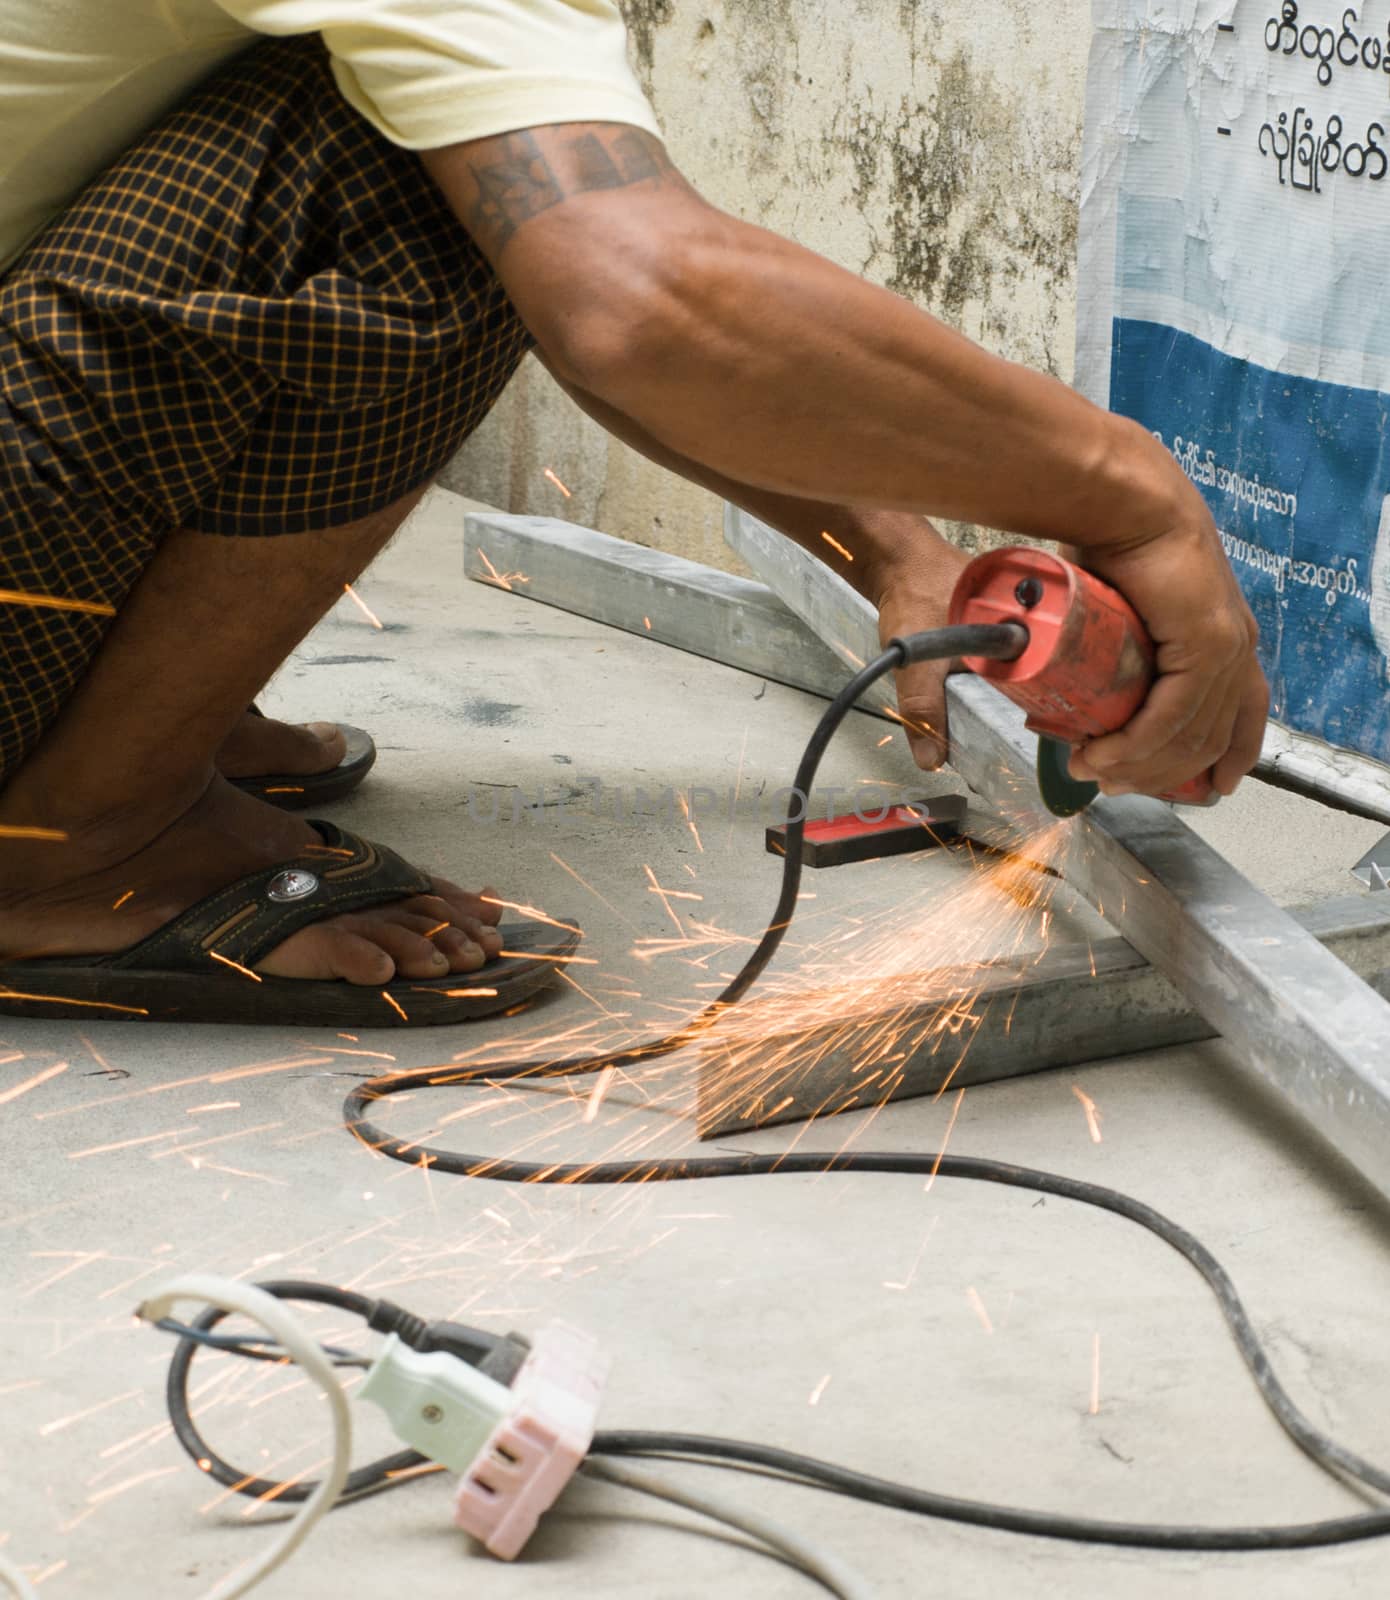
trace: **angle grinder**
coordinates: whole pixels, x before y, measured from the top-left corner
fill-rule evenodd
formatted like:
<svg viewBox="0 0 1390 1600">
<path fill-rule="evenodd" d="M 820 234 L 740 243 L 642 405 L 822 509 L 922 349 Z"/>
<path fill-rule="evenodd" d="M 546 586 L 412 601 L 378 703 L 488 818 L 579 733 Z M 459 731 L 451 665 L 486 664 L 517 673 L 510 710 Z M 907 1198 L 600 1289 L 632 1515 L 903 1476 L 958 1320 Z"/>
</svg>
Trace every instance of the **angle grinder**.
<svg viewBox="0 0 1390 1600">
<path fill-rule="evenodd" d="M 1038 779 L 1042 799 L 1053 814 L 1065 818 L 1083 810 L 1099 793 L 1098 785 L 1073 779 L 1067 770 L 1071 749 L 1124 727 L 1143 703 L 1157 672 L 1154 647 L 1137 613 L 1115 589 L 1054 553 L 1028 547 L 1012 547 L 981 554 L 963 570 L 948 609 L 950 624 L 1013 623 L 1027 629 L 1028 645 L 1014 660 L 966 658 L 964 663 L 1028 713 L 1027 726 L 1039 734 Z M 1161 798 L 1180 805 L 1212 805 L 1219 799 L 1208 772 Z"/>
</svg>

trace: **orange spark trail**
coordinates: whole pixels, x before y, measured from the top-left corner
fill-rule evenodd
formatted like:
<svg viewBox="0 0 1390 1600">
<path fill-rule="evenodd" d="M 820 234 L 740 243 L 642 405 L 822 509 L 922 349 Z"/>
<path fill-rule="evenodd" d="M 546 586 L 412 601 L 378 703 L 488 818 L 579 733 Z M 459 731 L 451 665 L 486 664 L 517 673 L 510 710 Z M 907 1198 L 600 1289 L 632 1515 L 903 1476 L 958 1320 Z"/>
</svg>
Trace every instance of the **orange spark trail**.
<svg viewBox="0 0 1390 1600">
<path fill-rule="evenodd" d="M 240 973 L 246 977 L 258 983 L 264 982 L 261 976 L 233 959 L 221 955 L 215 951 L 209 950 L 208 954 L 210 958 Z"/>
<path fill-rule="evenodd" d="M 677 797 L 687 825 L 695 841 L 698 851 L 703 855 L 704 847 L 696 824 L 683 794 L 677 795 Z"/>
<path fill-rule="evenodd" d="M 831 536 L 829 532 L 823 530 L 820 537 L 848 562 L 853 562 L 854 558 L 850 551 Z"/>
<path fill-rule="evenodd" d="M 384 631 L 384 626 L 353 588 L 351 584 L 345 583 L 344 590 L 348 597 L 354 602 L 374 628 L 380 631 Z"/>
<path fill-rule="evenodd" d="M 62 830 L 34 826 L 8 825 L 0 824 L 0 838 L 17 839 L 45 842 L 65 842 L 69 837 L 68 833 Z"/>
<path fill-rule="evenodd" d="M 142 1136 L 68 1153 L 68 1160 L 78 1160 L 101 1154 L 154 1142 L 162 1139 L 179 1137 L 190 1130 L 186 1129 L 171 1129 L 163 1132 Z"/>
<path fill-rule="evenodd" d="M 145 1016 L 149 1014 L 146 1008 L 121 1005 L 113 1002 L 87 1001 L 64 996 L 59 996 L 22 992 L 0 987 L 0 998 L 24 1000 L 54 1004 L 75 1005 L 110 1011 L 116 1011 L 134 1015 Z"/>
<path fill-rule="evenodd" d="M 572 497 L 571 492 L 551 469 L 548 467 L 544 469 L 543 476 L 547 478 L 567 499 Z"/>
<path fill-rule="evenodd" d="M 0 603 L 70 611 L 114 618 L 116 614 L 115 607 L 105 603 L 80 601 L 7 589 L 0 589 Z"/>
<path fill-rule="evenodd" d="M 521 903 L 510 902 L 493 896 L 478 896 L 483 903 L 514 910 L 529 919 L 545 922 L 549 925 L 565 931 L 572 931 L 571 925 L 555 920 L 536 907 Z"/>
<path fill-rule="evenodd" d="M 399 1003 L 387 991 L 383 990 L 381 996 L 400 1016 L 404 1021 L 408 1021 L 407 1014 Z"/>
<path fill-rule="evenodd" d="M 550 858 L 611 911 L 630 927 L 636 927 L 627 916 L 554 852 L 549 852 Z"/>
<path fill-rule="evenodd" d="M 808 1405 L 817 1407 L 831 1380 L 832 1373 L 826 1373 L 817 1384 L 808 1399 Z"/>
<path fill-rule="evenodd" d="M 582 1121 L 587 1124 L 593 1123 L 597 1117 L 598 1111 L 616 1073 L 616 1068 L 611 1065 L 604 1068 L 599 1074 L 587 1099 Z"/>
<path fill-rule="evenodd" d="M 112 1499 L 142 1484 L 184 1470 L 179 1464 L 167 1468 L 152 1469 L 89 1496 L 89 1503 L 96 1504 Z"/>
<path fill-rule="evenodd" d="M 40 1437 L 47 1437 L 108 1408 L 142 1396 L 145 1392 L 138 1388 L 97 1403 L 83 1410 L 68 1414 L 40 1426 L 38 1432 Z"/>
<path fill-rule="evenodd" d="M 68 1062 L 60 1062 L 35 1074 L 26 1080 L 0 1093 L 0 1105 L 8 1103 L 57 1076 L 68 1069 Z"/>
<path fill-rule="evenodd" d="M 477 554 L 487 568 L 489 576 L 480 581 L 492 584 L 508 592 L 514 592 L 513 583 L 528 584 L 531 578 L 519 571 L 506 574 L 500 574 L 483 549 L 478 546 Z"/>
<path fill-rule="evenodd" d="M 684 938 L 685 930 L 681 923 L 677 914 L 672 907 L 667 892 L 660 885 L 650 865 L 644 864 L 643 869 L 650 883 L 651 891 L 658 895 L 675 926 L 679 934 Z"/>
<path fill-rule="evenodd" d="M 930 1175 L 924 1188 L 924 1192 L 930 1192 L 938 1173 L 941 1161 L 945 1154 L 966 1092 L 964 1086 L 957 1092 L 952 1110 L 944 1136 Z"/>
<path fill-rule="evenodd" d="M 987 1310 L 980 1295 L 974 1287 L 970 1286 L 967 1290 L 967 1297 L 972 1308 L 979 1318 L 986 1333 L 992 1335 L 995 1331 Z"/>
<path fill-rule="evenodd" d="M 1091 1141 L 1098 1144 L 1102 1141 L 1100 1126 L 1100 1114 L 1095 1102 L 1078 1086 L 1074 1084 L 1070 1088 L 1081 1104 L 1085 1114 Z"/>
</svg>

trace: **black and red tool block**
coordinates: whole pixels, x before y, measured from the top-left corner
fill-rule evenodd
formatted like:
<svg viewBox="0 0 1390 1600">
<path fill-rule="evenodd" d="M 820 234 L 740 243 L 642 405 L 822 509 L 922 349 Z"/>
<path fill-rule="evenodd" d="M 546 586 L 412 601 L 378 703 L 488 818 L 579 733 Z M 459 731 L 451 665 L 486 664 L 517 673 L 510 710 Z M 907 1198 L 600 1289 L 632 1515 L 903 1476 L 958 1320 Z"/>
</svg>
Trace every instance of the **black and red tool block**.
<svg viewBox="0 0 1390 1600">
<path fill-rule="evenodd" d="M 957 836 L 967 813 L 967 799 L 961 795 L 943 795 L 893 806 L 881 818 L 876 815 L 865 821 L 858 814 L 806 822 L 801 855 L 804 866 L 822 868 L 919 851 L 937 846 Z M 785 856 L 787 824 L 768 827 L 765 843 L 769 852 Z"/>
</svg>

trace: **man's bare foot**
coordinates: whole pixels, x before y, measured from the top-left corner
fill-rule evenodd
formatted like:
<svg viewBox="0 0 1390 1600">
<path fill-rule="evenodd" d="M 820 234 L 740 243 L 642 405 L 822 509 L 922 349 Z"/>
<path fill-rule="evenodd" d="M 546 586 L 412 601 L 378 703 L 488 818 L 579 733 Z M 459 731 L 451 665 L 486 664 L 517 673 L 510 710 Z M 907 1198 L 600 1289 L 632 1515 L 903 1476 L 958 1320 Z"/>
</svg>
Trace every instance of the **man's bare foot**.
<svg viewBox="0 0 1390 1600">
<path fill-rule="evenodd" d="M 295 725 L 247 712 L 239 720 L 218 751 L 215 764 L 223 776 L 232 779 L 259 778 L 270 774 L 302 776 L 330 771 L 342 761 L 346 748 L 344 737 L 336 724 L 323 722 Z"/>
<path fill-rule="evenodd" d="M 244 875 L 288 859 L 320 840 L 308 823 L 240 792 L 220 775 L 180 817 L 149 838 L 133 823 L 124 850 L 105 830 L 99 856 L 74 832 L 70 844 L 0 842 L 0 959 L 103 954 L 128 948 L 210 893 Z M 422 979 L 476 970 L 503 947 L 495 926 L 501 909 L 443 879 L 433 879 L 434 892 L 363 912 L 332 917 L 294 934 L 258 964 L 258 970 L 283 977 L 344 980 L 377 987 L 395 976 Z"/>
</svg>

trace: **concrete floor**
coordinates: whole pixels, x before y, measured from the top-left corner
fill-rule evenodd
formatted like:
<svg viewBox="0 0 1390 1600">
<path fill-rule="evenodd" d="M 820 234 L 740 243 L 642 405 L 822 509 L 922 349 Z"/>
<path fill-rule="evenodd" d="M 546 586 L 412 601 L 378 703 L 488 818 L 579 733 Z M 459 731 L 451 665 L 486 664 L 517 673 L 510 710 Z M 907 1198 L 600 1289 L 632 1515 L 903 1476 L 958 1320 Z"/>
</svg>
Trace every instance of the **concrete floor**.
<svg viewBox="0 0 1390 1600">
<path fill-rule="evenodd" d="M 264 702 L 280 714 L 342 717 L 373 729 L 382 749 L 377 774 L 333 815 L 437 868 L 584 921 L 596 964 L 550 1002 L 514 1022 L 405 1035 L 0 1022 L 0 1089 L 64 1061 L 67 1068 L 5 1105 L 7 1157 L 0 1185 L 0 1547 L 61 1596 L 198 1595 L 272 1536 L 200 1478 L 162 1426 L 167 1338 L 131 1322 L 138 1298 L 174 1271 L 314 1277 L 392 1296 L 422 1313 L 529 1330 L 558 1315 L 600 1334 L 614 1357 L 603 1422 L 755 1437 L 962 1495 L 1110 1518 L 1208 1522 L 1299 1522 L 1359 1507 L 1286 1442 L 1259 1402 L 1203 1286 L 1182 1260 L 1116 1218 L 983 1185 L 882 1176 L 788 1177 L 607 1190 L 519 1189 L 425 1174 L 369 1156 L 338 1129 L 339 1102 L 353 1077 L 389 1064 L 446 1060 L 494 1038 L 532 1039 L 581 1025 L 597 1043 L 703 1000 L 739 953 L 714 942 L 639 961 L 633 944 L 676 931 L 646 875 L 705 901 L 671 901 L 676 917 L 756 932 L 775 896 L 775 866 L 762 850 L 759 786 L 783 784 L 820 707 L 799 694 L 462 580 L 458 500 L 439 496 L 359 587 L 385 632 L 345 601 L 289 664 Z M 1390 1297 L 1390 1235 L 1382 1205 L 1212 1045 L 1039 1076 L 854 1118 L 731 1141 L 738 1148 L 939 1148 L 955 1113 L 949 1148 L 1091 1177 L 1142 1197 L 1200 1234 L 1237 1279 L 1290 1389 L 1316 1420 L 1373 1458 L 1390 1459 L 1384 1332 Z M 379 1592 L 521 1596 L 802 1597 L 815 1585 L 684 1517 L 596 1484 L 572 1489 L 515 1566 L 490 1562 L 449 1526 L 447 1481 L 435 1477 L 333 1515 L 262 1593 L 308 1600 Z M 912 1519 L 750 1477 L 667 1467 L 815 1534 L 897 1600 L 1016 1594 L 1077 1600 L 1383 1595 L 1390 1573 L 1386 1543 L 1279 1556 L 1173 1556 L 1055 1543 Z M 694 1065 L 677 1060 L 613 1090 L 586 1124 L 587 1084 L 504 1095 L 447 1091 L 384 1112 L 393 1128 L 418 1132 L 460 1111 L 440 1139 L 462 1148 L 537 1156 L 689 1149 Z M 865 912 L 931 958 L 1034 937 L 1026 918 L 970 920 L 945 908 L 968 870 L 957 860 L 919 858 L 820 875 L 783 972 Z M 1264 885 L 1290 900 L 1348 891 L 1346 868 L 1381 831 L 1252 785 L 1197 824 Z M 213 1443 L 250 1468 L 307 1472 L 322 1455 L 323 1408 L 260 1368 L 206 1418 Z M 680 817 L 614 820 L 612 789 L 740 785 L 734 817 L 705 818 L 699 843 Z M 922 784 L 866 717 L 836 743 L 826 781 Z M 545 819 L 509 817 L 509 787 L 549 800 Z M 359 1460 L 385 1435 L 362 1405 Z M 1093 1143 L 1076 1087 L 1095 1100 L 1103 1138 Z"/>
</svg>

